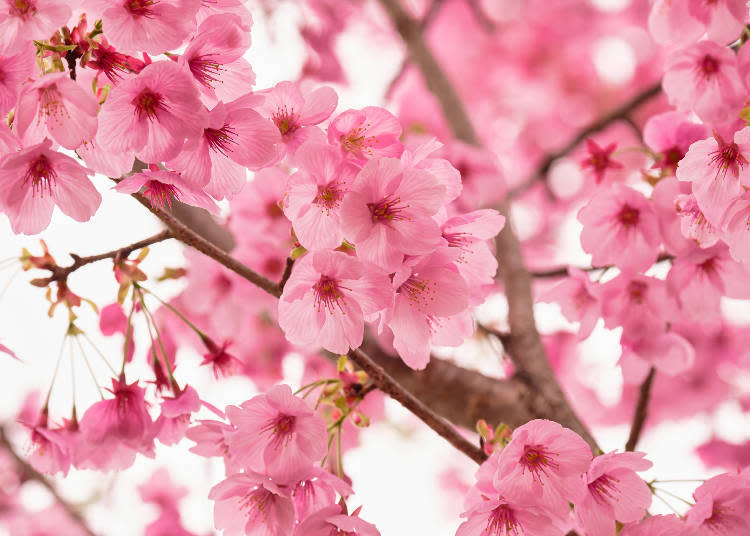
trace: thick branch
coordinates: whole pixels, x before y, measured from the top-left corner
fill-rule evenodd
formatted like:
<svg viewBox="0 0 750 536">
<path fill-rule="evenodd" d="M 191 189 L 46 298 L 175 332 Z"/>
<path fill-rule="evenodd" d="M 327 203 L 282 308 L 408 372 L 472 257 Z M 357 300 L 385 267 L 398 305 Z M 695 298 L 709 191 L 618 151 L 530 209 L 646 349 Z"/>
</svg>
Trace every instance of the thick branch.
<svg viewBox="0 0 750 536">
<path fill-rule="evenodd" d="M 382 391 L 401 404 L 457 449 L 468 456 L 477 463 L 482 463 L 486 458 L 485 453 L 476 445 L 472 443 L 457 432 L 454 427 L 401 385 L 379 365 L 360 349 L 349 351 L 349 358 L 366 372 L 368 376 L 378 387 Z"/>
<path fill-rule="evenodd" d="M 51 482 L 40 473 L 34 469 L 30 464 L 17 453 L 7 437 L 4 427 L 0 425 L 0 446 L 12 457 L 23 480 L 34 480 L 46 488 L 56 501 L 81 528 L 84 532 L 90 536 L 96 536 L 89 526 L 85 519 L 78 510 L 61 496 Z"/>
<path fill-rule="evenodd" d="M 534 388 L 538 389 L 546 402 L 543 407 L 533 408 L 542 411 L 539 416 L 555 420 L 580 434 L 594 450 L 598 449 L 596 442 L 572 409 L 561 389 L 548 362 L 545 351 L 535 324 L 530 275 L 524 265 L 521 248 L 508 217 L 505 227 L 497 237 L 496 248 L 504 286 L 509 306 L 509 320 L 511 331 L 506 349 L 514 361 L 521 377 L 525 378 Z M 427 85 L 439 101 L 444 115 L 456 138 L 469 144 L 478 145 L 479 141 L 468 115 L 452 84 L 443 71 L 424 40 L 419 23 L 412 19 L 401 7 L 398 0 L 380 0 L 406 45 L 410 55 L 421 71 Z M 505 204 L 499 209 L 507 218 L 509 214 L 509 205 Z"/>
<path fill-rule="evenodd" d="M 625 451 L 633 451 L 638 442 L 648 416 L 648 408 L 650 396 L 655 374 L 655 368 L 651 367 L 647 376 L 640 388 L 639 395 L 634 413 L 630 434 L 625 447 Z"/>
<path fill-rule="evenodd" d="M 560 149 L 544 157 L 534 171 L 522 182 L 507 193 L 507 199 L 513 199 L 521 195 L 537 181 L 545 178 L 552 164 L 558 159 L 567 155 L 589 136 L 602 130 L 619 120 L 627 120 L 632 112 L 643 104 L 661 93 L 661 81 L 647 87 L 628 101 L 594 121 L 576 133 L 572 139 Z"/>
<path fill-rule="evenodd" d="M 55 266 L 47 269 L 51 271 L 52 275 L 44 280 L 48 284 L 52 282 L 67 279 L 69 274 L 86 265 L 106 259 L 125 258 L 134 251 L 166 240 L 172 238 L 172 234 L 170 230 L 164 230 L 151 237 L 138 241 L 127 246 L 103 253 L 95 255 L 83 257 L 73 254 L 69 255 L 75 260 L 71 265 L 64 267 Z"/>
</svg>

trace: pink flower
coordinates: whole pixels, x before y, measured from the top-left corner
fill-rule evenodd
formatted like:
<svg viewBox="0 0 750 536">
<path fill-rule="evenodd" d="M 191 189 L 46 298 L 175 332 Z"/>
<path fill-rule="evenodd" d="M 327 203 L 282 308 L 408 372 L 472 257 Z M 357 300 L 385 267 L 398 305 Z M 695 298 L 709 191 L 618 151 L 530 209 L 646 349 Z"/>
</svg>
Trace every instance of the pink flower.
<svg viewBox="0 0 750 536">
<path fill-rule="evenodd" d="M 649 118 L 643 129 L 643 135 L 644 141 L 648 147 L 659 155 L 659 160 L 651 167 L 662 169 L 674 173 L 679 162 L 683 159 L 691 144 L 706 137 L 708 131 L 705 125 L 691 122 L 686 115 L 680 112 L 673 111 L 655 115 Z"/>
<path fill-rule="evenodd" d="M 139 159 L 149 163 L 155 163 L 175 157 L 180 151 L 186 138 L 192 140 L 202 137 L 206 123 L 205 110 L 198 97 L 198 92 L 191 76 L 173 62 L 168 60 L 153 63 L 147 66 L 135 77 L 128 79 L 113 87 L 99 114 L 99 139 L 107 148 L 120 152 L 133 151 Z"/>
<path fill-rule="evenodd" d="M 243 368 L 243 363 L 226 350 L 231 345 L 231 341 L 226 341 L 220 346 L 210 339 L 204 339 L 203 341 L 209 353 L 203 354 L 203 360 L 200 365 L 211 365 L 216 380 L 224 376 L 228 376 L 240 372 Z"/>
<path fill-rule="evenodd" d="M 112 379 L 112 393 L 115 398 L 103 400 L 94 404 L 87 409 L 80 421 L 81 438 L 77 446 L 74 461 L 77 468 L 123 469 L 133 464 L 137 452 L 153 457 L 153 423 L 147 409 L 145 399 L 145 390 L 137 386 L 138 381 L 128 385 L 122 376 L 120 379 Z"/>
<path fill-rule="evenodd" d="M 155 504 L 162 509 L 177 509 L 181 500 L 189 493 L 186 487 L 175 484 L 172 480 L 169 472 L 166 468 L 162 467 L 153 472 L 149 480 L 139 485 L 137 488 L 142 501 Z"/>
<path fill-rule="evenodd" d="M 149 54 L 156 55 L 178 48 L 195 28 L 195 16 L 200 6 L 200 0 L 162 0 L 158 1 L 148 0 L 83 0 L 89 14 L 102 19 L 104 31 L 113 46 L 122 52 L 137 53 L 144 51 Z"/>
<path fill-rule="evenodd" d="M 721 227 L 726 233 L 721 237 L 729 246 L 732 257 L 739 262 L 746 263 L 750 262 L 750 215 L 750 192 L 747 191 L 730 202 L 727 207 L 721 222 Z"/>
<path fill-rule="evenodd" d="M 746 515 L 750 508 L 750 482 L 745 478 L 729 474 L 721 474 L 708 480 L 695 490 L 693 497 L 696 504 L 686 513 L 686 526 L 694 528 L 696 536 L 712 536 L 718 533 L 724 536 L 744 536 L 750 533 L 750 518 Z"/>
<path fill-rule="evenodd" d="M 688 0 L 688 12 L 705 26 L 707 38 L 722 45 L 730 44 L 739 37 L 748 15 L 746 1 L 742 0 L 713 0 L 709 2 L 702 0 Z"/>
<path fill-rule="evenodd" d="M 178 58 L 178 64 L 188 69 L 198 83 L 201 93 L 213 101 L 218 100 L 226 102 L 236 99 L 247 93 L 255 82 L 255 76 L 249 63 L 242 56 L 250 46 L 250 29 L 239 16 L 228 13 L 209 16 L 203 21 L 182 55 Z"/>
<path fill-rule="evenodd" d="M 644 271 L 650 267 L 656 259 L 660 243 L 660 238 L 656 214 L 643 194 L 623 185 L 617 184 L 598 192 L 578 213 L 578 220 L 584 225 L 580 238 L 583 249 L 592 255 L 592 265 L 597 266 L 614 264 L 623 271 L 635 272 Z"/>
<path fill-rule="evenodd" d="M 613 142 L 603 148 L 598 145 L 591 139 L 587 139 L 586 144 L 589 155 L 587 158 L 581 161 L 581 166 L 584 170 L 590 168 L 595 178 L 596 184 L 600 184 L 604 178 L 605 174 L 608 169 L 624 169 L 623 164 L 611 159 L 611 154 L 615 151 L 617 144 Z"/>
<path fill-rule="evenodd" d="M 354 493 L 348 484 L 325 469 L 315 466 L 310 466 L 305 473 L 298 475 L 299 480 L 295 485 L 292 493 L 298 518 L 303 519 L 316 512 L 335 503 L 336 493 L 342 497 L 348 497 Z"/>
<path fill-rule="evenodd" d="M 578 434 L 552 421 L 533 420 L 514 430 L 511 440 L 499 456 L 497 470 L 494 476 L 494 485 L 496 489 L 502 489 L 505 497 L 531 504 L 543 504 L 545 508 L 556 515 L 564 517 L 569 510 L 568 502 L 574 502 L 580 499 L 585 491 L 581 476 L 588 468 L 592 457 L 589 447 Z"/>
<path fill-rule="evenodd" d="M 229 197 L 239 192 L 246 183 L 247 172 L 245 168 L 259 169 L 268 165 L 276 159 L 276 145 L 279 141 L 279 135 L 273 124 L 241 100 L 226 104 L 219 102 L 208 114 L 208 122 L 201 136 L 188 141 L 176 157 L 167 163 L 169 167 L 178 171 L 185 182 L 196 188 L 205 187 L 205 191 L 217 199 Z"/>
<path fill-rule="evenodd" d="M 41 232 L 49 225 L 54 207 L 58 206 L 65 214 L 80 222 L 88 221 L 100 205 L 101 196 L 87 177 L 93 172 L 83 167 L 71 157 L 52 150 L 52 141 L 48 140 L 8 155 L 0 161 L 0 175 L 4 178 L 0 183 L 0 208 L 9 217 L 14 233 L 33 234 Z"/>
<path fill-rule="evenodd" d="M 601 315 L 601 305 L 599 299 L 599 293 L 596 286 L 591 282 L 587 273 L 571 266 L 568 270 L 569 277 L 548 290 L 538 300 L 549 303 L 558 303 L 562 313 L 569 322 L 580 322 L 578 334 L 579 339 L 585 339 L 590 335 Z"/>
<path fill-rule="evenodd" d="M 35 40 L 42 41 L 49 39 L 56 30 L 67 23 L 72 13 L 69 2 L 58 0 L 0 0 L 0 33 L 3 37 L 0 41 L 0 55 L 12 55 L 22 50 L 28 46 L 29 41 Z"/>
<path fill-rule="evenodd" d="M 679 256 L 674 260 L 666 280 L 668 288 L 681 306 L 683 315 L 688 319 L 701 322 L 710 321 L 720 315 L 720 301 L 722 296 L 743 299 L 750 298 L 750 291 L 747 287 L 747 282 L 750 278 L 748 267 L 737 262 L 730 257 L 727 247 L 722 244 L 706 249 L 698 248 Z"/>
<path fill-rule="evenodd" d="M 269 390 L 266 394 L 256 396 L 242 404 L 240 408 L 231 406 L 227 410 L 227 415 L 232 424 L 238 429 L 228 437 L 228 445 L 237 460 L 245 469 L 268 473 L 275 481 L 284 483 L 293 479 L 295 475 L 323 458 L 327 449 L 327 435 L 325 423 L 305 401 L 294 396 L 288 385 L 278 385 Z"/>
<path fill-rule="evenodd" d="M 636 523 L 627 524 L 619 534 L 619 536 L 684 536 L 686 528 L 684 524 L 679 518 L 674 515 L 654 515 Z"/>
<path fill-rule="evenodd" d="M 295 235 L 302 246 L 309 250 L 332 249 L 340 246 L 344 238 L 344 230 L 341 225 L 339 213 L 342 201 L 358 170 L 352 165 L 343 161 L 338 151 L 326 144 L 311 141 L 304 144 L 296 153 L 295 160 L 299 170 L 289 178 L 288 189 L 284 202 L 284 211 L 294 227 Z"/>
<path fill-rule="evenodd" d="M 190 424 L 190 418 L 191 414 L 197 412 L 201 406 L 201 402 L 197 393 L 194 388 L 187 386 L 174 397 L 164 397 L 161 407 L 161 414 L 154 423 L 156 431 L 156 436 L 159 441 L 166 445 L 173 445 L 180 441 L 185 435 L 187 429 Z"/>
<path fill-rule="evenodd" d="M 367 162 L 356 178 L 342 204 L 340 215 L 348 239 L 354 243 L 357 249 L 357 256 L 378 266 L 388 272 L 394 272 L 401 264 L 405 255 L 424 255 L 432 252 L 440 241 L 440 231 L 432 216 L 441 208 L 446 188 L 432 175 L 424 171 L 404 167 L 400 161 L 392 158 L 378 158 Z"/>
<path fill-rule="evenodd" d="M 392 308 L 387 315 L 387 324 L 394 336 L 393 346 L 407 365 L 414 369 L 423 369 L 430 360 L 430 341 L 442 330 L 456 329 L 447 319 L 464 311 L 469 307 L 467 285 L 452 262 L 451 252 L 446 248 L 428 256 L 409 258 L 396 272 L 393 278 L 393 288 L 395 292 L 395 300 Z M 449 341 L 441 341 L 443 345 L 456 346 L 462 342 L 462 337 L 454 344 L 445 344 Z"/>
<path fill-rule="evenodd" d="M 676 197 L 674 201 L 675 207 L 680 220 L 680 230 L 683 236 L 694 241 L 700 248 L 707 248 L 716 244 L 719 239 L 719 233 L 715 227 L 710 223 L 701 210 L 693 194 L 686 195 L 684 194 Z"/>
<path fill-rule="evenodd" d="M 476 502 L 461 516 L 467 518 L 457 529 L 456 536 L 532 536 L 559 536 L 562 532 L 550 519 L 542 509 L 519 504 L 502 496 L 488 499 Z"/>
<path fill-rule="evenodd" d="M 71 455 L 70 451 L 73 445 L 70 435 L 72 431 L 64 428 L 54 429 L 48 428 L 48 416 L 45 409 L 40 416 L 36 426 L 29 426 L 31 438 L 31 450 L 28 455 L 31 466 L 38 471 L 45 474 L 54 474 L 62 471 L 63 476 L 67 476 L 71 462 Z"/>
<path fill-rule="evenodd" d="M 494 286 L 494 279 L 497 269 L 497 260 L 488 242 L 492 239 L 501 231 L 505 224 L 505 218 L 496 211 L 491 209 L 482 209 L 449 218 L 441 227 L 442 236 L 449 248 L 454 248 L 458 255 L 454 262 L 459 272 L 467 283 L 471 296 L 471 304 L 478 304 L 483 302 L 487 294 Z"/>
<path fill-rule="evenodd" d="M 693 186 L 693 194 L 701 210 L 712 225 L 719 226 L 729 203 L 743 192 L 743 186 L 750 186 L 750 168 L 748 164 L 750 156 L 750 126 L 734 133 L 734 141 L 726 142 L 716 131 L 714 137 L 693 143 L 685 157 L 681 162 L 676 172 L 678 180 L 691 182 Z"/>
<path fill-rule="evenodd" d="M 238 471 L 242 468 L 236 463 L 234 455 L 230 452 L 227 439 L 235 430 L 235 428 L 223 422 L 214 420 L 200 420 L 196 425 L 189 428 L 185 434 L 186 438 L 197 443 L 188 450 L 198 455 L 206 457 L 223 457 L 227 467 L 235 469 Z"/>
<path fill-rule="evenodd" d="M 344 354 L 351 348 L 357 348 L 362 342 L 365 316 L 391 306 L 392 293 L 386 276 L 366 266 L 356 258 L 337 251 L 320 250 L 307 255 L 296 262 L 291 275 L 285 286 L 278 305 L 279 323 L 290 343 L 302 346 L 319 346 L 335 353 Z"/>
<path fill-rule="evenodd" d="M 350 516 L 342 512 L 342 507 L 338 505 L 332 505 L 322 509 L 306 518 L 295 528 L 294 536 L 321 536 L 342 535 L 365 536 L 381 536 L 375 525 L 374 525 L 363 520 L 355 514 Z"/>
<path fill-rule="evenodd" d="M 445 188 L 445 196 L 442 204 L 447 205 L 457 199 L 462 192 L 462 175 L 449 160 L 435 156 L 444 145 L 435 139 L 431 138 L 408 149 L 405 149 L 399 158 L 406 168 L 412 168 L 430 172 Z"/>
<path fill-rule="evenodd" d="M 636 342 L 643 338 L 659 336 L 665 332 L 667 323 L 676 317 L 677 305 L 667 291 L 665 281 L 656 278 L 637 275 L 633 276 L 623 274 L 602 285 L 600 297 L 602 308 L 602 315 L 606 327 L 613 329 L 621 325 L 623 329 L 622 339 L 627 342 Z"/>
<path fill-rule="evenodd" d="M 214 523 L 216 528 L 223 531 L 223 536 L 279 536 L 292 534 L 295 521 L 294 504 L 287 493 L 269 478 L 254 472 L 247 472 L 232 475 L 212 488 L 209 494 L 209 499 L 214 500 Z"/>
<path fill-rule="evenodd" d="M 401 124 L 395 116 L 383 108 L 370 106 L 360 110 L 347 110 L 336 117 L 328 127 L 328 139 L 331 144 L 340 145 L 341 149 L 346 156 L 363 165 L 368 159 L 384 157 L 400 157 L 404 147 L 399 140 L 402 133 Z"/>
<path fill-rule="evenodd" d="M 323 136 L 321 131 L 313 126 L 318 124 L 327 119 L 335 109 L 339 98 L 331 87 L 322 87 L 303 95 L 298 86 L 290 82 L 284 81 L 271 88 L 260 93 L 266 98 L 260 109 L 261 113 L 272 120 L 279 130 L 283 144 L 280 148 L 281 156 L 287 153 L 293 154 L 302 143 L 313 136 L 321 142 Z"/>
<path fill-rule="evenodd" d="M 744 85 L 738 74 L 737 59 L 733 51 L 726 47 L 710 41 L 702 41 L 673 53 L 668 59 L 662 84 L 670 102 L 683 112 L 695 112 L 703 121 L 713 124 L 723 124 L 734 118 L 745 98 Z"/>
<path fill-rule="evenodd" d="M 212 199 L 200 189 L 194 188 L 183 179 L 178 173 L 157 169 L 155 170 L 148 169 L 120 181 L 114 188 L 119 192 L 129 194 L 135 193 L 145 188 L 142 195 L 150 200 L 152 207 L 164 210 L 172 208 L 172 199 L 202 208 L 214 214 L 218 214 L 219 208 Z"/>
<path fill-rule="evenodd" d="M 25 47 L 20 51 L 14 54 L 0 54 L 0 114 L 4 116 L 12 108 L 16 105 L 17 98 L 23 82 L 27 80 L 31 75 L 35 66 L 33 48 L 30 43 L 27 42 Z"/>
<path fill-rule="evenodd" d="M 582 476 L 588 491 L 583 498 L 575 503 L 575 512 L 578 520 L 587 536 L 609 536 L 615 532 L 615 520 L 624 523 L 634 522 L 643 518 L 652 500 L 651 491 L 647 485 L 635 472 L 649 469 L 654 464 L 644 459 L 645 453 L 631 452 L 619 453 L 611 452 L 594 458 L 588 471 Z"/>
<path fill-rule="evenodd" d="M 114 47 L 110 46 L 106 38 L 103 35 L 101 42 L 93 44 L 91 49 L 91 59 L 81 63 L 84 67 L 97 70 L 97 75 L 103 73 L 113 85 L 119 82 L 123 79 L 124 74 L 131 73 L 139 73 L 146 66 L 145 62 L 136 58 L 117 51 Z"/>
<path fill-rule="evenodd" d="M 97 130 L 97 122 L 98 104 L 94 96 L 68 77 L 67 73 L 62 72 L 45 75 L 22 89 L 16 109 L 14 125 L 19 136 L 28 143 L 34 143 L 44 139 L 47 135 L 67 149 L 76 149 L 82 142 L 93 138 Z"/>
</svg>

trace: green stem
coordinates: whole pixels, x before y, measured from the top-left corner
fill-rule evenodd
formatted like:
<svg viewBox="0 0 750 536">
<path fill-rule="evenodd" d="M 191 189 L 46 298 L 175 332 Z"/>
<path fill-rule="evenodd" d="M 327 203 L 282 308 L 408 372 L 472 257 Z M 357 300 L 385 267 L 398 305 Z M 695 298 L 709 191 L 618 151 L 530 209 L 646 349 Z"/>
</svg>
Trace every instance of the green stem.
<svg viewBox="0 0 750 536">
<path fill-rule="evenodd" d="M 142 286 L 138 285 L 138 288 L 152 296 L 181 319 L 184 322 L 202 339 L 206 339 L 209 337 L 205 334 L 196 326 L 181 313 L 169 303 L 163 300 L 158 296 L 149 290 Z"/>
</svg>

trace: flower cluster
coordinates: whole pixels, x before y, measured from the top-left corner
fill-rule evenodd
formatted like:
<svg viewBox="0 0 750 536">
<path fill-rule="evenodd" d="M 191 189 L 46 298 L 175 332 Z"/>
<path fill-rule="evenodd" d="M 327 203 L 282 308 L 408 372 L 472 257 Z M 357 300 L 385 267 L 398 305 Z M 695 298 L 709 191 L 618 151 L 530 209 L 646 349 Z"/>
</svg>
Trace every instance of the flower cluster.
<svg viewBox="0 0 750 536">
<path fill-rule="evenodd" d="M 349 484 L 319 466 L 328 452 L 328 435 L 325 422 L 305 400 L 295 396 L 287 385 L 278 385 L 236 407 L 231 405 L 226 411 L 227 421 L 202 421 L 186 433 L 196 444 L 191 450 L 199 455 L 223 457 L 228 477 L 211 490 L 209 498 L 215 501 L 214 514 L 215 525 L 226 536 L 256 535 L 281 536 L 289 535 L 310 536 L 328 536 L 332 534 L 354 534 L 364 536 L 380 536 L 375 526 L 358 517 L 359 509 L 349 516 L 343 501 L 353 493 Z M 343 500 L 336 502 L 337 494 Z"/>
</svg>

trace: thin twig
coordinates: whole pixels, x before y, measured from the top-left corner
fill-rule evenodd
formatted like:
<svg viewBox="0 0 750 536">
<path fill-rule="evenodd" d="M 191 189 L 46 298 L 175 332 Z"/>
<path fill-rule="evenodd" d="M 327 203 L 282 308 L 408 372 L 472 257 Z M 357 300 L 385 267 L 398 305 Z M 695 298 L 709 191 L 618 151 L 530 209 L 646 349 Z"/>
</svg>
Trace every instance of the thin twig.
<svg viewBox="0 0 750 536">
<path fill-rule="evenodd" d="M 12 458 L 15 463 L 22 478 L 26 480 L 34 480 L 46 488 L 56 501 L 81 528 L 88 536 L 96 536 L 81 513 L 71 504 L 61 496 L 53 484 L 43 475 L 37 471 L 24 459 L 17 453 L 7 437 L 4 426 L 0 426 L 0 445 Z"/>
<path fill-rule="evenodd" d="M 292 269 L 295 261 L 289 256 L 286 260 L 285 268 L 281 278 L 278 284 L 278 289 L 282 293 L 286 283 L 291 275 Z"/>
<path fill-rule="evenodd" d="M 632 112 L 646 102 L 662 93 L 661 81 L 647 87 L 632 98 L 611 111 L 600 117 L 576 133 L 571 140 L 560 149 L 547 155 L 542 160 L 533 172 L 522 182 L 507 192 L 506 199 L 513 199 L 521 195 L 539 180 L 544 179 L 555 161 L 567 155 L 589 136 L 602 130 L 619 120 L 626 120 Z"/>
<path fill-rule="evenodd" d="M 75 254 L 69 254 L 75 260 L 71 265 L 64 267 L 57 266 L 46 269 L 52 272 L 51 276 L 42 280 L 48 284 L 55 281 L 66 280 L 69 274 L 86 265 L 102 260 L 120 258 L 125 258 L 134 251 L 154 244 L 172 238 L 172 234 L 170 230 L 164 230 L 155 235 L 124 247 L 96 255 L 82 257 Z"/>
<path fill-rule="evenodd" d="M 372 360 L 369 356 L 357 348 L 349 352 L 350 359 L 366 372 L 368 376 L 378 387 L 382 391 L 392 397 L 425 423 L 453 446 L 476 462 L 481 464 L 486 458 L 485 453 L 478 447 L 458 433 L 454 427 L 446 420 L 437 414 L 406 390 L 379 365 Z"/>
<path fill-rule="evenodd" d="M 531 272 L 532 277 L 537 278 L 553 278 L 568 277 L 570 267 L 566 266 L 565 267 L 555 268 L 546 270 L 534 271 Z M 579 270 L 589 272 L 600 270 L 606 270 L 614 267 L 611 264 L 606 266 L 593 267 L 578 267 Z M 655 263 L 659 263 L 667 261 L 671 261 L 674 259 L 674 255 L 663 253 L 658 256 Z"/>
<path fill-rule="evenodd" d="M 631 427 L 630 434 L 625 447 L 625 451 L 633 451 L 637 444 L 648 416 L 648 405 L 650 400 L 650 396 L 655 374 L 655 368 L 651 367 L 645 380 L 641 385 Z"/>
<path fill-rule="evenodd" d="M 277 284 L 253 270 L 195 232 L 186 226 L 168 212 L 151 205 L 150 201 L 136 192 L 133 197 L 162 221 L 171 232 L 173 237 L 203 253 L 275 297 L 279 297 L 281 293 Z"/>
</svg>

